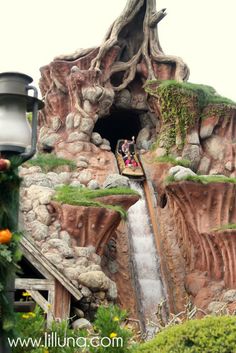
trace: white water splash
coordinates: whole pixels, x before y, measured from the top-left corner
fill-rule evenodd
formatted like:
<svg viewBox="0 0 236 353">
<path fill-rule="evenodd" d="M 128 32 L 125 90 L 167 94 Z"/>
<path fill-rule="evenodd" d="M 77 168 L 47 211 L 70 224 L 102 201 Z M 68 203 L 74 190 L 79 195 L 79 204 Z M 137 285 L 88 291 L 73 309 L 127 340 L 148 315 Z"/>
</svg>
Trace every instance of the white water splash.
<svg viewBox="0 0 236 353">
<path fill-rule="evenodd" d="M 135 275 L 137 281 L 136 286 L 138 286 L 141 298 L 142 313 L 145 319 L 146 327 L 145 327 L 148 338 L 155 332 L 155 328 L 148 323 L 152 322 L 156 322 L 157 319 L 155 314 L 158 305 L 165 297 L 164 291 L 161 279 L 160 269 L 154 239 L 154 237 L 150 223 L 149 215 L 146 201 L 143 189 L 138 183 L 133 182 L 129 183 L 132 189 L 137 191 L 141 195 L 141 199 L 128 210 L 128 221 L 132 247 L 134 252 L 133 256 Z"/>
</svg>

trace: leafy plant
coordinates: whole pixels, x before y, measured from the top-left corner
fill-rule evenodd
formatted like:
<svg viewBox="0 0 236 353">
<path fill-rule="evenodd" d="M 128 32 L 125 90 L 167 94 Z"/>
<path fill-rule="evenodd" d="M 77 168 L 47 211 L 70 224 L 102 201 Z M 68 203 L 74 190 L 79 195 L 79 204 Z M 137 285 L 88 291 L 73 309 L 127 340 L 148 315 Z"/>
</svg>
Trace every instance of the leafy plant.
<svg viewBox="0 0 236 353">
<path fill-rule="evenodd" d="M 14 278 L 16 272 L 20 270 L 17 264 L 21 257 L 21 253 L 18 246 L 21 235 L 20 233 L 13 233 L 10 243 L 0 244 L 0 284 L 1 282 L 0 289 L 0 309 L 1 311 L 0 316 L 2 323 L 2 329 L 12 336 L 15 323 L 14 318 L 13 309 L 11 305 L 9 305 L 6 289 L 7 284 Z"/>
<path fill-rule="evenodd" d="M 68 159 L 60 158 L 53 154 L 38 154 L 37 157 L 27 162 L 28 165 L 41 167 L 42 171 L 46 173 L 54 170 L 61 166 L 67 166 L 72 170 L 76 169 L 76 163 L 73 161 Z"/>
<path fill-rule="evenodd" d="M 101 341 L 103 337 L 107 337 L 111 339 L 118 338 L 122 340 L 122 344 L 114 344 L 108 347 L 104 347 L 101 345 L 98 347 L 90 347 L 91 353 L 106 353 L 110 352 L 121 353 L 126 353 L 130 352 L 129 345 L 129 340 L 132 335 L 130 331 L 124 327 L 122 327 L 122 323 L 123 323 L 127 316 L 127 312 L 122 310 L 117 306 L 111 305 L 108 307 L 100 306 L 96 314 L 94 325 L 95 325 L 95 329 L 99 336 Z"/>
<path fill-rule="evenodd" d="M 53 321 L 50 328 L 46 328 L 46 323 L 45 316 L 42 310 L 38 305 L 33 312 L 24 314 L 20 313 L 17 314 L 16 327 L 17 332 L 20 339 L 26 342 L 29 338 L 32 339 L 31 344 L 28 345 L 28 347 L 24 346 L 24 352 L 35 353 L 76 353 L 81 352 L 80 348 L 74 346 L 74 343 L 78 337 L 84 337 L 86 334 L 86 332 L 81 330 L 74 330 L 69 327 L 69 320 L 63 320 L 60 322 Z M 13 350 L 13 353 L 22 353 L 22 348 L 19 343 Z M 48 347 L 41 347 L 41 345 L 46 345 L 44 344 L 48 343 Z M 35 342 L 35 348 L 33 346 Z M 47 338 L 45 341 L 45 336 Z"/>
<path fill-rule="evenodd" d="M 135 348 L 131 353 L 234 353 L 236 345 L 236 317 L 231 317 L 222 316 L 220 317 L 208 317 L 198 320 L 190 320 L 182 324 L 165 329 L 157 335 L 154 339 Z"/>
<path fill-rule="evenodd" d="M 68 204 L 72 205 L 76 205 L 90 207 L 103 207 L 119 212 L 122 218 L 126 218 L 127 214 L 123 207 L 114 205 L 110 205 L 104 204 L 97 199 L 100 197 L 115 195 L 138 195 L 138 193 L 129 188 L 117 188 L 105 189 L 93 190 L 86 188 L 79 187 L 73 186 L 65 185 L 56 189 L 56 194 L 54 197 L 55 200 L 59 202 Z"/>
</svg>

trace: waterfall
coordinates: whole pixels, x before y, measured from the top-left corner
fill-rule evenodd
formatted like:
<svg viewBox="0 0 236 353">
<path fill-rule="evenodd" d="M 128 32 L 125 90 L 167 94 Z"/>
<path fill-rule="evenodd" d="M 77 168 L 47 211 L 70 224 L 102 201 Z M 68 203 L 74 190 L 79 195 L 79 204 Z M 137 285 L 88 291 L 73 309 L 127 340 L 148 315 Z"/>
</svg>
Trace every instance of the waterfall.
<svg viewBox="0 0 236 353">
<path fill-rule="evenodd" d="M 141 197 L 139 201 L 131 207 L 128 212 L 128 223 L 130 240 L 133 253 L 133 263 L 135 283 L 140 301 L 141 316 L 145 322 L 145 331 L 147 338 L 151 338 L 157 330 L 155 326 L 150 323 L 156 322 L 157 318 L 155 314 L 158 304 L 166 297 L 161 278 L 159 262 L 153 233 L 143 187 L 138 183 L 130 182 L 130 187 L 139 193 Z"/>
</svg>

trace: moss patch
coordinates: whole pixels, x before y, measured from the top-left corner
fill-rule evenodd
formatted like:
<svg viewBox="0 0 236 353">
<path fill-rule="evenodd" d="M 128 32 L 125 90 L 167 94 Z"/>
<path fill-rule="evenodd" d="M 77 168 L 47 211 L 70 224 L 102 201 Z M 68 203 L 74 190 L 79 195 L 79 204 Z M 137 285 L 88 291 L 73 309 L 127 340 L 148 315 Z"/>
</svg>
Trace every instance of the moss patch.
<svg viewBox="0 0 236 353">
<path fill-rule="evenodd" d="M 178 165 L 185 167 L 190 167 L 191 162 L 189 160 L 185 159 L 177 159 L 174 157 L 170 155 L 165 155 L 167 156 L 157 157 L 153 159 L 153 162 L 162 163 L 170 163 L 175 166 Z"/>
<path fill-rule="evenodd" d="M 222 225 L 219 227 L 213 229 L 214 231 L 218 231 L 231 230 L 236 230 L 236 223 L 232 223 L 230 224 L 226 224 Z"/>
<path fill-rule="evenodd" d="M 54 170 L 61 166 L 67 166 L 72 170 L 76 169 L 76 164 L 74 161 L 62 158 L 57 157 L 56 155 L 50 154 L 38 154 L 38 155 L 35 159 L 31 159 L 31 160 L 27 162 L 27 165 L 33 166 L 37 166 L 41 167 L 42 171 L 46 173 Z"/>
<path fill-rule="evenodd" d="M 236 106 L 236 103 L 229 99 L 218 95 L 214 89 L 210 86 L 183 82 L 179 82 L 172 80 L 168 80 L 164 81 L 148 81 L 144 87 L 145 91 L 159 100 L 163 124 L 158 141 L 157 145 L 162 145 L 169 151 L 175 144 L 180 149 L 184 147 L 187 132 L 191 126 L 194 126 L 195 121 L 201 117 L 203 109 L 210 104 L 214 106 L 215 104 L 215 112 L 224 111 L 225 105 L 230 106 Z"/>
<path fill-rule="evenodd" d="M 200 183 L 204 184 L 215 183 L 232 183 L 236 184 L 236 178 L 232 178 L 223 176 L 211 175 L 213 176 L 199 176 L 201 175 L 191 176 L 189 175 L 179 181 L 191 181 Z M 166 179 L 166 183 L 169 184 L 175 182 L 180 182 L 176 180 L 175 180 L 174 176 L 168 176 Z"/>
<path fill-rule="evenodd" d="M 127 217 L 127 213 L 124 208 L 118 205 L 107 205 L 102 203 L 95 199 L 106 196 L 117 195 L 140 195 L 135 191 L 128 188 L 116 188 L 106 189 L 92 190 L 87 188 L 64 185 L 64 186 L 60 187 L 56 189 L 56 193 L 53 199 L 59 202 L 72 205 L 84 206 L 89 207 L 102 207 L 110 209 L 119 212 L 122 218 L 124 219 Z"/>
</svg>

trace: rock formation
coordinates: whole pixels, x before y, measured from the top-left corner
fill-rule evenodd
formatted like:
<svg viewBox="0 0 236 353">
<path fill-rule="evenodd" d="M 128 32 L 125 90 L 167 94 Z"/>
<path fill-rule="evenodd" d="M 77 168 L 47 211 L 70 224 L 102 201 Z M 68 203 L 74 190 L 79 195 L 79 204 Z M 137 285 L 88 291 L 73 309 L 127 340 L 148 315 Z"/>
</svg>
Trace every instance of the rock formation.
<svg viewBox="0 0 236 353">
<path fill-rule="evenodd" d="M 109 175 L 118 171 L 113 152 L 118 139 L 136 136 L 138 149 L 143 150 L 142 162 L 148 181 L 155 191 L 157 206 L 155 213 L 159 230 L 157 246 L 161 257 L 161 266 L 167 291 L 170 310 L 176 313 L 182 310 L 189 297 L 195 305 L 212 312 L 222 305 L 230 303 L 232 311 L 236 304 L 235 292 L 230 292 L 236 285 L 234 257 L 235 229 L 227 230 L 227 224 L 236 222 L 235 197 L 235 179 L 205 184 L 193 179 L 197 174 L 222 176 L 236 178 L 236 142 L 235 105 L 228 100 L 221 99 L 211 87 L 184 83 L 188 78 L 189 70 L 180 58 L 163 54 L 159 41 L 156 26 L 165 15 L 165 10 L 156 12 L 155 0 L 128 0 L 127 5 L 122 13 L 112 25 L 100 46 L 96 48 L 82 49 L 72 54 L 58 56 L 49 64 L 41 68 L 40 86 L 45 103 L 45 109 L 40 113 L 38 149 L 77 161 L 77 170 L 71 174 L 67 172 L 42 174 L 40 169 L 22 170 L 24 181 L 22 209 L 28 230 L 45 255 L 64 271 L 84 292 L 84 300 L 80 306 L 81 311 L 88 312 L 104 301 L 113 300 L 117 297 L 115 282 L 118 288 L 118 302 L 136 315 L 137 311 L 130 261 L 128 233 L 127 227 L 121 223 L 118 213 L 103 208 L 79 207 L 51 203 L 54 186 L 59 184 L 84 185 L 95 188 L 101 186 Z M 172 165 L 180 163 L 182 159 L 187 160 L 192 172 L 193 181 L 178 181 L 174 176 L 167 186 L 166 178 Z M 122 202 L 127 209 L 130 199 L 113 198 L 114 205 Z M 182 179 L 189 177 L 189 171 L 182 170 Z M 147 151 L 152 145 L 152 152 Z"/>
</svg>

